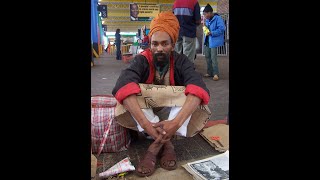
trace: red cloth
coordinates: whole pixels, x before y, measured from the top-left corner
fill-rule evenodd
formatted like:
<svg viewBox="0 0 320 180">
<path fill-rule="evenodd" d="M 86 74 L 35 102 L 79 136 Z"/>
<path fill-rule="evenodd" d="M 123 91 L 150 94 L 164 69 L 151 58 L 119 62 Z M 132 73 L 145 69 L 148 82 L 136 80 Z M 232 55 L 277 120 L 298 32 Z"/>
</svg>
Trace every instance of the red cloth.
<svg viewBox="0 0 320 180">
<path fill-rule="evenodd" d="M 227 120 L 209 120 L 204 127 L 205 128 L 206 128 L 219 124 L 227 124 Z"/>
<path fill-rule="evenodd" d="M 144 36 L 143 41 L 141 42 L 145 43 L 149 43 L 149 37 L 148 36 Z"/>
<path fill-rule="evenodd" d="M 189 93 L 194 95 L 200 98 L 201 100 L 202 98 L 202 103 L 203 105 L 207 105 L 209 103 L 210 97 L 208 93 L 202 88 L 196 85 L 192 84 L 188 84 L 186 87 L 185 93 L 186 97 Z"/>
<path fill-rule="evenodd" d="M 140 88 L 137 83 L 132 82 L 130 83 L 129 83 L 119 89 L 115 96 L 115 97 L 121 105 L 122 103 L 123 105 L 123 100 L 129 96 L 133 94 L 137 94 L 141 92 Z"/>
</svg>

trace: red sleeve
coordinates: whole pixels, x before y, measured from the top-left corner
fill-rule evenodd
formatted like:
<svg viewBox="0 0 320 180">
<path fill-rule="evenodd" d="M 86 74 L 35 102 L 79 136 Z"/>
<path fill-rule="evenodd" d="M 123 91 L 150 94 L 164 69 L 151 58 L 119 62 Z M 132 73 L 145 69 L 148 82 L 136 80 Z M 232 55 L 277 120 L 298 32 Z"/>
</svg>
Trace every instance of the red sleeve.
<svg viewBox="0 0 320 180">
<path fill-rule="evenodd" d="M 185 91 L 185 93 L 186 97 L 189 93 L 194 95 L 200 98 L 201 100 L 202 98 L 202 103 L 203 105 L 207 105 L 209 102 L 210 98 L 208 93 L 202 88 L 193 84 L 188 84 Z"/>
<path fill-rule="evenodd" d="M 137 94 L 141 92 L 141 89 L 140 88 L 136 83 L 132 82 L 124 86 L 119 89 L 116 94 L 115 97 L 121 105 L 122 103 L 123 105 L 123 100 L 130 95 L 135 94 Z"/>
</svg>

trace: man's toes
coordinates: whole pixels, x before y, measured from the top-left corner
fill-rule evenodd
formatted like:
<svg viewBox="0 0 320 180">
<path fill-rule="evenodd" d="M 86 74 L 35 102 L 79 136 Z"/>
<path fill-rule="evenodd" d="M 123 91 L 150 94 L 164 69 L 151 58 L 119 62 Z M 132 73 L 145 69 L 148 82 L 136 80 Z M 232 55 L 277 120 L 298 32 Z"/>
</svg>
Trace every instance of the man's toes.
<svg viewBox="0 0 320 180">
<path fill-rule="evenodd" d="M 166 161 L 163 161 L 162 164 L 164 166 L 166 166 Z"/>
<path fill-rule="evenodd" d="M 172 159 L 169 163 L 169 166 L 173 167 L 174 165 L 175 167 L 176 162 L 173 160 Z"/>
<path fill-rule="evenodd" d="M 143 173 L 146 174 L 151 172 L 149 168 L 144 168 Z"/>
</svg>

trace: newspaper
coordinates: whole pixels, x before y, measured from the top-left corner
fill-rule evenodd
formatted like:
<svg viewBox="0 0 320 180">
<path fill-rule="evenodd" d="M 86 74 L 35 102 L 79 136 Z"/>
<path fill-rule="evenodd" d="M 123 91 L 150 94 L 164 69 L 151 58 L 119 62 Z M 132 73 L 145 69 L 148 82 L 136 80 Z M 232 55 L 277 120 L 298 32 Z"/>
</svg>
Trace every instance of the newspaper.
<svg viewBox="0 0 320 180">
<path fill-rule="evenodd" d="M 182 165 L 189 173 L 193 175 L 193 179 L 198 180 L 229 180 L 229 151 L 224 152 L 224 153 L 204 159 L 197 161 L 196 161 Z"/>
</svg>

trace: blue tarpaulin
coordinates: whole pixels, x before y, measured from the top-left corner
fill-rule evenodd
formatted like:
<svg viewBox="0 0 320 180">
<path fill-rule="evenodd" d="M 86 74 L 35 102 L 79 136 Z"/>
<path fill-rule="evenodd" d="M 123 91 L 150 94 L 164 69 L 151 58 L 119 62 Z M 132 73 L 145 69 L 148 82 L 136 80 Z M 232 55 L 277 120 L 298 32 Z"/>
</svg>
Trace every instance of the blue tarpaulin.
<svg viewBox="0 0 320 180">
<path fill-rule="evenodd" d="M 98 12 L 97 8 L 98 4 L 98 0 L 91 0 L 91 39 L 93 43 L 98 43 L 98 28 L 97 30 L 98 24 Z"/>
</svg>

